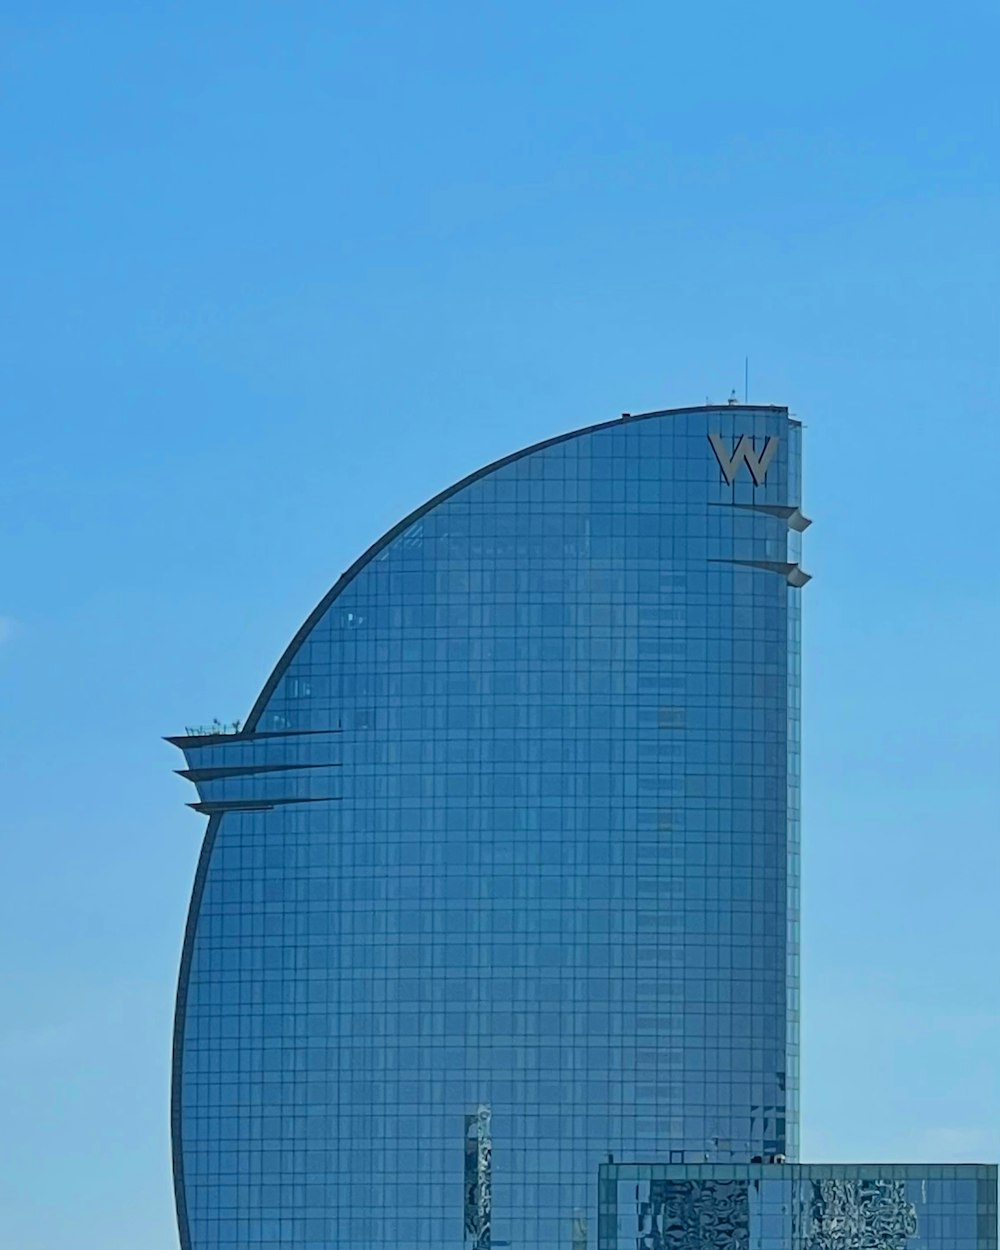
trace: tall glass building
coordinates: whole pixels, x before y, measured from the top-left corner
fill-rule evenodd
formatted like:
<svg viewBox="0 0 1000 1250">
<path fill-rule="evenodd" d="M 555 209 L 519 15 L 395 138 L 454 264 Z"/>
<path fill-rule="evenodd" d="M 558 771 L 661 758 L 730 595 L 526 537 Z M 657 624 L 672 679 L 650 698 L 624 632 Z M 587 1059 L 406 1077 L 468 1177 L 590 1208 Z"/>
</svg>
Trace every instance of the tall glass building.
<svg viewBox="0 0 1000 1250">
<path fill-rule="evenodd" d="M 726 405 L 629 415 L 532 446 L 477 472 L 435 497 L 375 543 L 335 584 L 293 639 L 240 731 L 176 737 L 208 821 L 182 959 L 175 1032 L 173 1111 L 175 1185 L 183 1250 L 493 1250 L 615 1250 L 640 1208 L 612 1216 L 602 1165 L 781 1168 L 797 1157 L 799 774 L 801 531 L 800 425 L 782 407 Z M 690 1244 L 658 1235 L 649 1249 Z"/>
</svg>

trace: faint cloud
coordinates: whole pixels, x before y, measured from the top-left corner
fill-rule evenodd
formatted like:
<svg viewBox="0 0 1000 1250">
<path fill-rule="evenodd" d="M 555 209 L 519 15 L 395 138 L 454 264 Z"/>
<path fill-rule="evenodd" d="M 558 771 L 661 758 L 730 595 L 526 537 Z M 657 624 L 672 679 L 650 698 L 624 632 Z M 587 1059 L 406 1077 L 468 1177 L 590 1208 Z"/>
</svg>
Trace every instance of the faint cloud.
<svg viewBox="0 0 1000 1250">
<path fill-rule="evenodd" d="M 827 1124 L 822 1130 L 815 1130 L 807 1121 L 804 1125 L 804 1139 L 802 1157 L 817 1163 L 839 1163 L 848 1157 L 874 1163 L 972 1163 L 995 1162 L 1000 1155 L 1000 1130 L 988 1124 L 944 1125 L 917 1128 L 911 1131 L 885 1131 L 885 1121 L 864 1123 L 852 1118 L 850 1124 L 837 1125 L 831 1133 Z"/>
<path fill-rule="evenodd" d="M 976 1162 L 995 1158 L 1000 1147 L 1000 1134 L 997 1130 L 986 1127 L 938 1127 L 925 1130 L 919 1134 L 920 1153 L 927 1159 L 937 1162 Z"/>
<path fill-rule="evenodd" d="M 0 616 L 0 645 L 8 641 L 15 630 L 15 623 L 12 618 Z"/>
<path fill-rule="evenodd" d="M 78 1044 L 78 1036 L 71 1024 L 59 1023 L 49 1023 L 30 1028 L 21 1028 L 0 1036 L 0 1057 L 5 1065 L 30 1065 L 34 1062 L 47 1062 L 52 1055 Z"/>
</svg>

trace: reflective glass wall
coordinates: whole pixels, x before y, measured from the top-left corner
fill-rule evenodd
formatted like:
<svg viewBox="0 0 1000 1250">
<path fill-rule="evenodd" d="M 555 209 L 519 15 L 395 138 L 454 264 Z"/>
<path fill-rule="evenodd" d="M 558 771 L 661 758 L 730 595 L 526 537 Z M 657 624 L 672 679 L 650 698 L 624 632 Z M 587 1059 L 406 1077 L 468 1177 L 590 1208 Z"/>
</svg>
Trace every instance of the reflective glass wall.
<svg viewBox="0 0 1000 1250">
<path fill-rule="evenodd" d="M 368 1250 L 381 1244 L 433 1250 L 502 1246 L 578 1250 L 597 1247 L 597 1166 L 609 1157 L 689 1162 L 796 1156 L 799 677 L 800 426 L 781 408 L 720 407 L 650 414 L 584 430 L 515 455 L 451 488 L 384 538 L 337 584 L 297 636 L 240 734 L 179 739 L 209 822 L 183 957 L 175 1050 L 174 1137 L 179 1214 L 185 1247 Z"/>
<path fill-rule="evenodd" d="M 899 1165 L 673 1166 L 612 1164 L 601 1166 L 598 1250 L 997 1250 L 997 1168 L 989 1165 Z"/>
</svg>

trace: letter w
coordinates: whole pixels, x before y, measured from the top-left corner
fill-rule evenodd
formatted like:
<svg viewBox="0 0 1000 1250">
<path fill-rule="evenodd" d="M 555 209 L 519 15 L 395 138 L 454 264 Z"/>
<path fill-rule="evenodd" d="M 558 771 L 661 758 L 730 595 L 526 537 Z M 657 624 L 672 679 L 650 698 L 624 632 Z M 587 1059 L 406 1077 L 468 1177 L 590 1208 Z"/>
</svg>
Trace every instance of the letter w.
<svg viewBox="0 0 1000 1250">
<path fill-rule="evenodd" d="M 758 457 L 752 441 L 747 435 L 742 435 L 736 445 L 731 457 L 727 455 L 721 436 L 711 432 L 708 437 L 728 486 L 733 484 L 741 460 L 745 462 L 757 486 L 763 485 L 770 462 L 774 455 L 779 440 L 778 436 L 771 436 L 766 439 L 762 452 Z"/>
</svg>

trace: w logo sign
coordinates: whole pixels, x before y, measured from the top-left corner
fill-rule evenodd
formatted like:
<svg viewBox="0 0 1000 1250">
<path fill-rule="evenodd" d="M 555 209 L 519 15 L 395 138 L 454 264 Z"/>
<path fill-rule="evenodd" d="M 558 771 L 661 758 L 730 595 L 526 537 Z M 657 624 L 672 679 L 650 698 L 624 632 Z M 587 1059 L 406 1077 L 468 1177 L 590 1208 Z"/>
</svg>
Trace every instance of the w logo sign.
<svg viewBox="0 0 1000 1250">
<path fill-rule="evenodd" d="M 711 432 L 708 437 L 714 451 L 727 484 L 733 485 L 741 461 L 745 462 L 756 485 L 761 486 L 764 482 L 768 468 L 776 450 L 779 440 L 777 436 L 768 437 L 760 454 L 757 454 L 752 440 L 745 434 L 740 437 L 731 456 L 727 452 L 721 436 Z"/>
</svg>

